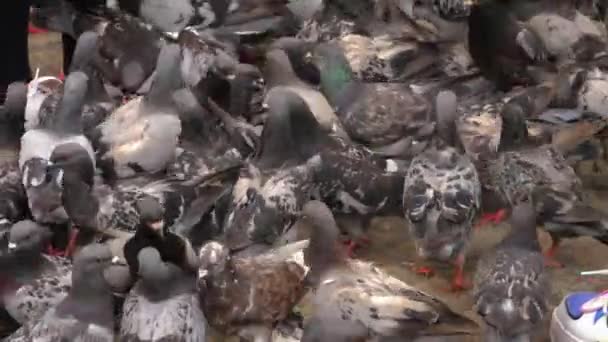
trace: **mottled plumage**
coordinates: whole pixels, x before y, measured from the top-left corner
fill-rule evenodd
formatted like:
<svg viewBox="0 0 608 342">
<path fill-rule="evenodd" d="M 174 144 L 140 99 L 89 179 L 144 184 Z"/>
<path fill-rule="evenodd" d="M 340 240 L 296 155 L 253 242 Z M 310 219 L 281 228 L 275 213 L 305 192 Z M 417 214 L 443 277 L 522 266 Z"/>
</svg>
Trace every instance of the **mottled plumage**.
<svg viewBox="0 0 608 342">
<path fill-rule="evenodd" d="M 421 255 L 446 261 L 461 253 L 466 249 L 471 232 L 472 224 L 480 207 L 481 195 L 481 187 L 475 167 L 469 159 L 453 148 L 448 148 L 441 150 L 431 149 L 413 160 L 407 172 L 404 191 L 404 207 L 411 229 L 414 238 L 417 242 L 418 251 Z"/>
<path fill-rule="evenodd" d="M 3 234 L 8 235 L 8 231 L 13 224 L 24 218 L 27 210 L 27 198 L 21 180 L 21 174 L 16 160 L 0 163 L 0 241 Z"/>
<path fill-rule="evenodd" d="M 438 259 L 442 261 L 455 261 L 457 268 L 454 280 L 456 286 L 462 286 L 462 267 L 471 234 L 473 222 L 481 206 L 481 186 L 475 166 L 469 157 L 458 150 L 458 142 L 455 136 L 456 105 L 453 93 L 442 92 L 437 97 L 438 132 L 442 141 L 413 159 L 406 174 L 403 193 L 403 207 L 416 245 L 418 256 L 425 258 Z"/>
<path fill-rule="evenodd" d="M 140 278 L 124 301 L 120 332 L 120 340 L 137 342 L 152 341 L 183 341 L 190 342 L 205 341 L 206 321 L 200 307 L 194 276 L 186 274 L 175 265 L 162 261 L 159 252 L 151 246 L 141 250 L 138 255 L 140 267 L 139 273 Z"/>
<path fill-rule="evenodd" d="M 242 162 L 243 158 L 236 148 L 231 148 L 221 155 L 213 155 L 216 153 L 208 153 L 211 155 L 206 155 L 185 149 L 178 150 L 176 158 L 173 162 L 168 165 L 166 172 L 167 178 L 176 179 L 183 181 L 192 181 L 201 177 L 207 176 L 215 171 L 226 167 L 230 165 L 235 165 Z"/>
<path fill-rule="evenodd" d="M 511 220 L 511 232 L 495 249 L 486 256 L 480 259 L 475 276 L 475 309 L 487 324 L 484 341 L 490 342 L 527 341 L 532 337 L 535 330 L 542 327 L 543 319 L 548 310 L 548 301 L 551 291 L 551 284 L 549 275 L 544 268 L 544 262 L 537 236 L 536 227 L 536 214 L 533 206 L 528 203 L 523 203 L 514 208 Z"/>
<path fill-rule="evenodd" d="M 453 312 L 441 301 L 400 281 L 371 264 L 363 261 L 345 259 L 337 249 L 339 233 L 331 212 L 322 202 L 310 201 L 303 209 L 304 218 L 312 227 L 312 235 L 308 255 L 311 267 L 309 276 L 315 289 L 313 303 L 313 314 L 305 326 L 302 342 L 319 341 L 339 341 L 366 340 L 376 338 L 394 338 L 399 337 L 405 340 L 424 335 L 439 335 L 466 334 L 474 332 L 476 325 L 470 320 Z"/>
<path fill-rule="evenodd" d="M 308 245 L 308 241 L 300 241 L 251 257 L 232 257 L 228 248 L 217 242 L 209 242 L 200 249 L 201 266 L 198 281 L 203 309 L 211 325 L 226 334 L 237 335 L 253 340 L 270 336 L 275 324 L 287 318 L 292 309 L 300 300 L 305 293 L 304 280 L 308 270 L 304 263 L 303 249 Z"/>
<path fill-rule="evenodd" d="M 224 220 L 227 243 L 230 249 L 243 248 L 253 243 L 262 243 L 271 244 L 288 230 L 296 220 L 302 205 L 312 196 L 314 188 L 314 178 L 320 164 L 320 157 L 315 156 L 321 147 L 319 143 L 320 135 L 327 138 L 322 132 L 317 121 L 301 98 L 293 91 L 282 89 L 273 89 L 267 96 L 269 114 L 262 133 L 261 145 L 254 158 L 241 170 L 241 174 L 232 191 L 231 202 Z"/>
<path fill-rule="evenodd" d="M 113 342 L 114 338 L 113 325 L 112 293 L 103 278 L 103 270 L 110 265 L 112 257 L 110 250 L 106 245 L 88 245 L 75 256 L 72 278 L 72 287 L 66 297 L 54 307 L 48 310 L 40 320 L 29 321 L 21 332 L 23 341 L 36 341 L 47 342 L 60 341 L 65 339 L 77 342 L 87 342 L 91 341 L 106 342 Z M 7 341 L 14 341 L 9 336 Z"/>
<path fill-rule="evenodd" d="M 499 88 L 505 90 L 516 84 L 535 84 L 538 80 L 536 75 L 539 70 L 554 72 L 558 66 L 574 61 L 588 61 L 605 50 L 606 38 L 606 30 L 576 10 L 572 1 L 518 1 L 480 1 L 472 6 L 469 18 L 469 50 L 476 63 L 487 78 L 495 82 Z"/>
<path fill-rule="evenodd" d="M 416 135 L 417 131 L 422 129 L 432 121 L 431 114 L 431 105 L 425 98 L 414 93 L 408 85 L 397 83 L 367 83 L 355 80 L 353 72 L 348 63 L 341 48 L 334 44 L 321 44 L 315 48 L 314 55 L 315 64 L 319 67 L 321 75 L 321 88 L 334 108 L 346 131 L 352 139 L 365 145 L 377 147 L 392 144 L 409 136 Z"/>
<path fill-rule="evenodd" d="M 512 206 L 529 199 L 534 199 L 536 206 L 544 227 L 551 235 L 556 245 L 562 237 L 590 236 L 608 244 L 608 221 L 604 214 L 591 206 L 583 194 L 581 181 L 558 149 L 549 145 L 539 147 L 499 153 L 497 157 L 484 159 L 479 167 L 481 181 L 484 187 L 500 195 L 505 202 Z"/>
<path fill-rule="evenodd" d="M 232 194 L 232 201 L 224 225 L 227 242 L 231 249 L 241 249 L 255 243 L 271 244 L 277 239 L 288 231 L 296 220 L 302 205 L 312 196 L 314 176 L 314 170 L 319 164 L 318 156 L 301 165 L 268 170 L 260 169 L 253 165 L 249 165 L 241 171 L 241 176 L 234 186 Z"/>
<path fill-rule="evenodd" d="M 230 186 L 237 173 L 238 167 L 231 166 L 224 169 L 187 182 L 163 179 L 158 181 L 142 180 L 128 184 L 120 184 L 112 188 L 106 185 L 96 185 L 92 188 L 71 172 L 63 177 L 63 202 L 72 220 L 82 228 L 90 229 L 116 237 L 133 234 L 140 221 L 139 214 L 136 207 L 137 201 L 146 198 L 151 198 L 159 202 L 164 208 L 163 220 L 167 227 L 171 227 L 185 215 L 199 199 L 215 198 L 223 193 L 219 191 L 212 191 L 208 186 L 222 188 Z M 203 208 L 193 207 L 202 216 L 210 208 L 215 200 L 211 200 L 211 204 Z"/>
<path fill-rule="evenodd" d="M 3 280 L 9 284 L 2 293 L 3 304 L 8 313 L 20 324 L 39 319 L 48 309 L 53 307 L 66 296 L 68 291 L 71 287 L 71 276 L 72 270 L 71 263 L 66 258 L 46 256 L 41 254 L 51 235 L 49 229 L 30 221 L 26 220 L 15 223 L 12 227 L 8 241 L 8 255 L 0 256 L 0 262 L 2 266 Z"/>
</svg>

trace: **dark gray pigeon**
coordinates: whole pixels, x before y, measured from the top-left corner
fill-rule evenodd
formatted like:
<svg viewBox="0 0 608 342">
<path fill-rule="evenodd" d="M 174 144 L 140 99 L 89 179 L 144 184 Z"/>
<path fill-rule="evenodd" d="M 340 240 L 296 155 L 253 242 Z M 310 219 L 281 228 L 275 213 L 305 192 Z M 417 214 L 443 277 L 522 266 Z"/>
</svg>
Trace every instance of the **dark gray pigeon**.
<svg viewBox="0 0 608 342">
<path fill-rule="evenodd" d="M 295 93 L 304 100 L 317 120 L 326 132 L 329 132 L 350 141 L 349 137 L 331 105 L 323 94 L 307 83 L 299 79 L 294 70 L 286 51 L 278 48 L 275 48 L 266 53 L 266 63 L 263 71 L 265 80 L 268 86 L 269 94 L 276 89 L 286 89 Z"/>
<path fill-rule="evenodd" d="M 139 252 L 138 257 L 140 279 L 128 295 L 124 303 L 120 334 L 120 339 L 127 341 L 205 341 L 206 329 L 207 324 L 200 305 L 194 276 L 186 274 L 176 265 L 163 261 L 158 250 L 152 247 L 146 247 Z"/>
<path fill-rule="evenodd" d="M 110 265 L 112 260 L 112 255 L 108 245 L 92 244 L 86 246 L 75 256 L 72 277 L 72 288 L 67 295 L 59 304 L 47 311 L 40 320 L 32 320 L 17 332 L 19 336 L 8 337 L 6 341 L 35 341 L 46 342 L 67 340 L 78 342 L 92 341 L 101 342 L 114 342 L 113 297 L 111 290 L 103 277 L 104 269 Z"/>
<path fill-rule="evenodd" d="M 528 203 L 522 203 L 514 208 L 510 221 L 512 229 L 508 236 L 499 244 L 492 254 L 480 260 L 475 277 L 475 287 L 474 294 L 476 310 L 486 323 L 484 342 L 516 342 L 530 341 L 534 329 L 539 328 L 548 309 L 548 298 L 551 294 L 549 277 L 544 268 L 544 261 L 537 237 L 536 226 L 536 214 L 534 208 Z"/>
</svg>

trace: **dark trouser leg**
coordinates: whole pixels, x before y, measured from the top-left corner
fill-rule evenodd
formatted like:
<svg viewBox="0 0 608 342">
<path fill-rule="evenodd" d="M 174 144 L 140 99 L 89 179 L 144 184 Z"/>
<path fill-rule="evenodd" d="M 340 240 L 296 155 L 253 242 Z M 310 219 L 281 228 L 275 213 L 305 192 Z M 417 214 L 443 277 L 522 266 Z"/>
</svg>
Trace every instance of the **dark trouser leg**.
<svg viewBox="0 0 608 342">
<path fill-rule="evenodd" d="M 74 39 L 70 36 L 66 34 L 62 34 L 63 57 L 63 71 L 66 75 L 69 71 L 69 69 L 74 51 L 76 46 L 76 40 Z"/>
<path fill-rule="evenodd" d="M 22 0 L 16 1 L 0 1 L 0 45 L 3 49 L 3 53 L 0 54 L 0 99 L 3 103 L 7 86 L 11 83 L 17 81 L 29 81 L 31 77 L 31 73 L 29 65 L 28 46 L 28 30 L 29 8 L 29 1 Z"/>
</svg>

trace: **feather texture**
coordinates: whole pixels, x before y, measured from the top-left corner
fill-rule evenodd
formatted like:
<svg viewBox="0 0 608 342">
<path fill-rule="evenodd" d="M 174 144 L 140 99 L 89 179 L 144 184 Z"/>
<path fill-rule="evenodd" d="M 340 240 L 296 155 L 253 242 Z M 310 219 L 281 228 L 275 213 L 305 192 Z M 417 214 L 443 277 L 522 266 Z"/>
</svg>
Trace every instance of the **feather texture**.
<svg viewBox="0 0 608 342">
<path fill-rule="evenodd" d="M 475 166 L 468 157 L 461 154 L 455 148 L 432 149 L 414 159 L 407 172 L 404 187 L 404 194 L 403 205 L 420 255 L 446 261 L 466 250 L 472 227 L 472 223 L 480 208 L 481 196 L 481 186 Z"/>
<path fill-rule="evenodd" d="M 307 240 L 290 244 L 254 257 L 231 257 L 227 248 L 216 242 L 210 242 L 202 247 L 199 253 L 202 265 L 200 269 L 198 282 L 202 297 L 203 308 L 211 324 L 225 333 L 244 336 L 251 327 L 263 327 L 268 337 L 276 323 L 285 319 L 305 293 L 304 284 L 307 268 L 304 264 L 303 250 L 308 244 Z"/>
<path fill-rule="evenodd" d="M 536 328 L 540 328 L 544 317 L 548 310 L 548 302 L 551 286 L 549 275 L 545 272 L 544 261 L 536 234 L 536 213 L 531 204 L 521 204 L 514 208 L 511 219 L 511 233 L 497 246 L 496 250 L 480 260 L 475 277 L 475 308 L 486 323 L 486 340 L 491 341 L 509 341 L 529 338 Z"/>
</svg>

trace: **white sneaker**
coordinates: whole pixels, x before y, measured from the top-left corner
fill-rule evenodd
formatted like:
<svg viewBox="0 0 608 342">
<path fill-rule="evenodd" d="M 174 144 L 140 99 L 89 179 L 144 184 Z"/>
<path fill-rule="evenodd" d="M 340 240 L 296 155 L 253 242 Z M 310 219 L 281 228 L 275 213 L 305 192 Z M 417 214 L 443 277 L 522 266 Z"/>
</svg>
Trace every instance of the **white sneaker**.
<svg viewBox="0 0 608 342">
<path fill-rule="evenodd" d="M 601 293 L 591 292 L 579 292 L 573 293 L 565 297 L 560 304 L 553 312 L 550 330 L 550 334 L 552 342 L 608 342 L 608 290 Z"/>
</svg>

